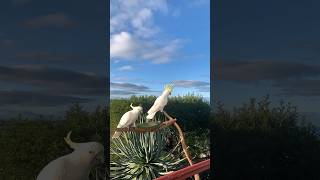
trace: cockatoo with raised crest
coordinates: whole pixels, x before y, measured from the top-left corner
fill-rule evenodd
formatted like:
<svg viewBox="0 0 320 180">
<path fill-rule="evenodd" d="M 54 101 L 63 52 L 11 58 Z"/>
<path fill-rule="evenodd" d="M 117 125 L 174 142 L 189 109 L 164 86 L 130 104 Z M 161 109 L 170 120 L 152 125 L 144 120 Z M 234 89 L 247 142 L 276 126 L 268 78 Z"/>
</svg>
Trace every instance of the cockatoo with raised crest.
<svg viewBox="0 0 320 180">
<path fill-rule="evenodd" d="M 168 96 L 171 95 L 173 88 L 173 86 L 171 85 L 166 85 L 163 92 L 162 93 L 155 101 L 152 107 L 149 109 L 148 114 L 146 118 L 150 120 L 154 118 L 155 115 L 158 111 L 163 112 L 164 107 L 167 105 L 168 101 Z"/>
<path fill-rule="evenodd" d="M 143 108 L 140 106 L 138 106 L 134 107 L 131 102 L 130 108 L 131 106 L 132 110 L 129 111 L 124 114 L 123 115 L 120 120 L 118 126 L 117 124 L 117 128 L 123 128 L 128 127 L 128 128 L 133 126 L 135 122 L 138 118 L 141 113 L 143 112 Z M 112 138 L 118 138 L 121 134 L 121 132 L 118 132 L 116 131 L 113 136 Z"/>
<path fill-rule="evenodd" d="M 65 155 L 54 160 L 47 164 L 40 172 L 36 179 L 37 180 L 88 180 L 91 169 L 99 162 L 104 163 L 104 149 L 103 145 L 97 142 L 91 142 L 79 143 L 73 142 L 70 138 L 71 130 L 65 138 L 66 143 L 73 149 L 72 153 Z"/>
</svg>

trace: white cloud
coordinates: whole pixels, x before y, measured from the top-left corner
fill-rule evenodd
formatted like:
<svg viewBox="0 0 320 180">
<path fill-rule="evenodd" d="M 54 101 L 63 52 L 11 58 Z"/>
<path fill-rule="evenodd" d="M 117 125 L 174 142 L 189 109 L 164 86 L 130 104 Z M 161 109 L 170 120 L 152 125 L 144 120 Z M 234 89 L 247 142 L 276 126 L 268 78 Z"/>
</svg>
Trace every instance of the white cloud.
<svg viewBox="0 0 320 180">
<path fill-rule="evenodd" d="M 177 81 L 173 81 L 173 84 L 176 86 L 185 87 L 189 87 L 202 86 L 206 86 L 210 84 L 207 82 L 202 81 L 190 80 L 175 80 Z"/>
<path fill-rule="evenodd" d="M 114 57 L 118 58 L 122 58 L 129 59 L 134 57 L 135 55 L 135 51 L 137 47 L 137 45 L 135 41 L 133 39 L 131 35 L 127 32 L 120 32 L 122 33 L 112 35 L 110 41 L 110 54 L 111 58 L 115 58 Z"/>
<path fill-rule="evenodd" d="M 147 8 L 144 8 L 137 13 L 136 17 L 132 19 L 131 23 L 135 30 L 134 32 L 136 35 L 137 36 L 145 38 L 151 37 L 160 31 L 158 27 L 152 25 L 153 23 L 153 14 L 151 10 Z"/>
<path fill-rule="evenodd" d="M 127 66 L 122 66 L 117 69 L 120 71 L 128 71 L 133 70 L 133 67 L 129 65 L 125 65 Z"/>
<path fill-rule="evenodd" d="M 208 82 L 193 80 L 175 80 L 177 81 L 173 81 L 174 86 L 186 88 L 196 88 L 198 91 L 203 92 L 209 92 L 210 90 L 210 83 Z"/>
<path fill-rule="evenodd" d="M 146 86 L 142 85 L 135 84 L 131 83 L 113 82 L 110 82 L 110 89 L 115 90 L 122 90 L 138 92 L 146 92 L 150 91 L 150 88 Z"/>
<path fill-rule="evenodd" d="M 157 64 L 170 62 L 182 44 L 180 39 L 166 40 L 159 38 L 158 34 L 161 30 L 154 22 L 154 15 L 157 13 L 167 14 L 168 8 L 167 0 L 132 0 L 128 1 L 118 0 L 111 0 L 111 11 L 110 30 L 111 34 L 110 41 L 110 53 L 112 59 L 123 60 L 134 60 L 138 59 L 151 61 L 152 63 Z"/>
<path fill-rule="evenodd" d="M 137 15 L 132 21 L 132 23 L 133 27 L 140 28 L 143 26 L 144 26 L 145 22 L 146 22 L 152 18 L 152 11 L 150 9 L 146 8 L 145 8 L 141 10 L 140 10 Z"/>
<path fill-rule="evenodd" d="M 133 95 L 144 93 L 148 93 L 153 92 L 149 87 L 142 85 L 132 83 L 114 82 L 110 82 L 110 94 L 111 98 L 122 97 L 127 97 Z"/>
<path fill-rule="evenodd" d="M 113 75 L 112 77 L 111 75 L 110 81 L 113 82 L 111 81 L 125 82 L 126 81 L 127 82 L 128 81 L 128 77 L 125 77 Z"/>
<path fill-rule="evenodd" d="M 143 59 L 151 59 L 153 63 L 157 64 L 161 64 L 169 62 L 176 54 L 176 51 L 181 47 L 182 43 L 182 41 L 177 39 L 169 42 L 165 45 L 161 46 L 161 45 L 157 47 L 157 46 L 153 44 L 149 44 L 149 47 L 145 48 L 142 54 L 141 55 Z"/>
<path fill-rule="evenodd" d="M 144 37 L 148 37 L 148 34 L 153 35 L 158 28 L 153 24 L 153 18 L 154 12 L 160 12 L 165 13 L 168 11 L 167 4 L 167 0 L 147 0 L 149 1 L 141 0 L 132 0 L 128 1 L 118 0 L 111 0 L 111 12 L 110 29 L 111 33 L 116 33 L 120 31 L 128 31 L 128 25 L 131 24 L 132 31 Z M 147 34 L 142 34 L 143 31 Z"/>
<path fill-rule="evenodd" d="M 182 41 L 178 39 L 174 40 L 164 43 L 157 43 L 153 41 L 137 40 L 139 39 L 132 37 L 131 33 L 125 32 L 120 32 L 122 33 L 112 35 L 110 41 L 110 55 L 112 59 L 116 59 L 116 61 L 120 61 L 120 59 L 125 60 L 133 60 L 138 58 L 144 60 L 148 60 L 155 64 L 160 64 L 169 62 L 176 55 L 176 51 L 181 47 Z"/>
</svg>

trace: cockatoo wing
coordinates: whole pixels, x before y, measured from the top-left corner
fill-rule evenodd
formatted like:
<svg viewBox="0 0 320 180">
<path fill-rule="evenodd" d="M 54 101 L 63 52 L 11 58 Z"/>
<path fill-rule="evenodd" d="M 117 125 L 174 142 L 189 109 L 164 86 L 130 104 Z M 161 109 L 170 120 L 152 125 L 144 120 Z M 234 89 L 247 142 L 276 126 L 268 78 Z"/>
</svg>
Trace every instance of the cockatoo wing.
<svg viewBox="0 0 320 180">
<path fill-rule="evenodd" d="M 134 124 L 135 122 L 138 118 L 139 114 L 135 113 L 131 111 L 129 111 L 125 113 L 121 118 L 117 127 L 118 128 L 128 127 Z M 120 136 L 121 134 L 121 132 L 115 132 L 112 138 L 116 138 Z"/>
<path fill-rule="evenodd" d="M 156 111 L 158 111 L 158 108 L 161 103 L 161 97 L 162 96 L 158 97 L 155 101 L 153 105 L 148 111 L 147 113 L 150 114 Z"/>
<path fill-rule="evenodd" d="M 126 127 L 130 125 L 130 120 L 131 122 L 132 116 L 131 111 L 129 111 L 124 114 L 123 115 L 120 120 L 117 127 L 118 128 Z"/>
<path fill-rule="evenodd" d="M 149 109 L 147 119 L 153 119 L 153 118 L 155 115 L 159 110 L 163 110 L 163 109 L 167 102 L 165 98 L 166 97 L 159 96 L 156 100 L 151 108 Z"/>
<path fill-rule="evenodd" d="M 62 180 L 67 179 L 67 174 L 65 165 L 65 161 L 63 157 L 54 160 L 45 166 L 41 171 L 36 179 L 37 180 Z"/>
</svg>

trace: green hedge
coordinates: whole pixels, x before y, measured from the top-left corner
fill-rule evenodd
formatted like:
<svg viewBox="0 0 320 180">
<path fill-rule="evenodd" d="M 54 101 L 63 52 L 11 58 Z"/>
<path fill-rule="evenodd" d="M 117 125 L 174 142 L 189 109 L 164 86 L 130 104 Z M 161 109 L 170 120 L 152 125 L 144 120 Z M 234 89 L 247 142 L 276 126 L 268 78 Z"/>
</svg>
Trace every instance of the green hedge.
<svg viewBox="0 0 320 180">
<path fill-rule="evenodd" d="M 97 141 L 103 143 L 103 131 L 107 114 L 105 108 L 98 106 L 94 111 L 90 112 L 86 111 L 79 104 L 73 104 L 66 112 L 64 117 L 56 118 L 41 116 L 31 119 L 26 119 L 20 116 L 9 120 L 0 122 L 0 179 L 11 180 L 26 180 L 35 179 L 41 169 L 49 162 L 72 151 L 63 140 L 68 131 L 72 130 L 71 138 L 77 142 Z M 207 128 L 207 124 L 201 123 L 207 121 L 210 109 L 209 105 L 202 97 L 191 95 L 183 96 L 170 98 L 168 105 L 165 109 L 170 115 L 177 118 L 179 123 L 185 132 L 193 132 L 202 128 Z M 156 97 L 152 96 L 145 96 L 139 97 L 133 96 L 129 99 L 123 99 L 111 100 L 110 117 L 111 123 L 111 127 L 116 127 L 123 113 L 129 110 L 131 101 L 135 106 L 141 104 L 146 112 L 152 105 Z M 186 133 L 187 139 L 187 144 L 196 145 L 193 141 L 199 141 L 194 138 L 188 138 L 188 133 Z M 192 155 L 202 150 L 197 147 L 192 147 Z M 193 154 L 193 149 L 196 151 Z"/>
<path fill-rule="evenodd" d="M 231 112 L 225 109 L 219 104 L 216 105 L 216 111 L 212 117 L 211 148 L 214 157 L 213 166 L 213 179 L 223 179 L 227 180 L 240 179 L 270 179 L 275 180 L 292 179 L 320 179 L 319 167 L 320 161 L 320 138 L 317 133 L 317 129 L 312 124 L 308 124 L 293 105 L 283 102 L 278 105 L 271 104 L 268 97 L 258 101 L 253 99 L 242 106 L 236 108 Z"/>
<path fill-rule="evenodd" d="M 0 125 L 0 179 L 9 180 L 34 180 L 42 168 L 49 162 L 72 151 L 64 141 L 64 138 L 71 129 L 72 133 L 71 137 L 73 141 L 78 142 L 97 141 L 102 143 L 103 131 L 105 116 L 105 110 L 101 107 L 97 107 L 95 111 L 89 112 L 83 110 L 81 106 L 75 104 L 67 111 L 64 118 L 60 119 L 53 119 L 40 116 L 38 118 L 30 119 L 24 119 L 20 117 L 6 121 L 2 121 Z"/>
<path fill-rule="evenodd" d="M 164 110 L 169 114 L 177 119 L 179 124 L 183 129 L 185 131 L 192 131 L 206 129 L 208 128 L 208 121 L 210 113 L 210 108 L 209 103 L 205 101 L 203 97 L 194 95 L 192 94 L 188 94 L 190 95 L 171 97 L 168 103 Z M 110 107 L 110 123 L 112 129 L 116 127 L 121 117 L 125 112 L 131 110 L 130 105 L 132 102 L 134 106 L 141 105 L 143 108 L 144 114 L 146 114 L 153 104 L 156 98 L 155 96 L 133 96 L 128 99 L 112 99 Z M 156 116 L 163 116 L 160 112 Z"/>
</svg>

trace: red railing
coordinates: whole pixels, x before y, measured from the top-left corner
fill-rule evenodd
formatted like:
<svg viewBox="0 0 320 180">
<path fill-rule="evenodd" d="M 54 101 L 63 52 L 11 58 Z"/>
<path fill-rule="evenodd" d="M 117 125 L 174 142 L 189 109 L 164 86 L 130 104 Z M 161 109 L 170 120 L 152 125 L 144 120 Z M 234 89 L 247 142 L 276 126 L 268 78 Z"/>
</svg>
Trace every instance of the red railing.
<svg viewBox="0 0 320 180">
<path fill-rule="evenodd" d="M 208 159 L 203 161 L 202 161 L 198 163 L 192 165 L 171 173 L 160 177 L 154 180 L 180 180 L 185 179 L 194 175 L 210 169 L 210 159 Z"/>
</svg>

